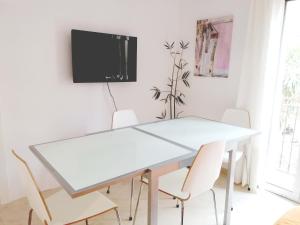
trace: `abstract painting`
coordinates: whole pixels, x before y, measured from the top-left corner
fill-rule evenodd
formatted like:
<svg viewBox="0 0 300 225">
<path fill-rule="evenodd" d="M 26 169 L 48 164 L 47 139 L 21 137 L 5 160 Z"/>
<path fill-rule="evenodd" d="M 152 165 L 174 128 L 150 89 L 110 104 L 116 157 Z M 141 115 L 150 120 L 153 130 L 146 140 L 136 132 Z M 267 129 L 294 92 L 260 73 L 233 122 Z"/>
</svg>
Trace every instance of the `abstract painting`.
<svg viewBox="0 0 300 225">
<path fill-rule="evenodd" d="M 231 42 L 232 38 L 233 22 L 233 16 L 221 17 L 223 18 L 212 19 L 198 20 L 197 23 L 196 41 L 195 54 L 195 69 L 194 76 L 211 77 L 219 77 L 228 78 L 228 74 L 230 58 Z"/>
</svg>

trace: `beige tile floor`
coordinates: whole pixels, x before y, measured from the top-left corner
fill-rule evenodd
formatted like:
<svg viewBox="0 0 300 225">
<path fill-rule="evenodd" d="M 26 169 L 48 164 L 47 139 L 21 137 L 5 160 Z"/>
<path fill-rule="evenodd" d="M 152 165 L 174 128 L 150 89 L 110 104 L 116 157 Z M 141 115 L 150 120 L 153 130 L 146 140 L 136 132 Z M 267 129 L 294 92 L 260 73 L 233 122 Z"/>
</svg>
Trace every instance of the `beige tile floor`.
<svg viewBox="0 0 300 225">
<path fill-rule="evenodd" d="M 234 198 L 234 210 L 232 214 L 232 225 L 272 225 L 280 215 L 290 208 L 294 206 L 294 203 L 265 191 L 258 194 L 254 194 L 250 193 L 245 189 L 236 186 L 236 190 Z M 192 200 L 186 204 L 185 225 L 193 225 L 197 224 L 210 225 L 215 224 L 212 198 L 210 191 Z M 27 224 L 27 218 L 29 207 L 27 200 L 24 198 L 8 204 L 0 206 L 0 225 L 23 225 Z M 159 204 L 159 225 L 173 225 L 180 224 L 180 210 L 175 207 L 176 201 L 165 195 L 161 194 Z M 133 224 L 128 219 L 130 185 L 127 183 L 122 183 L 111 187 L 111 194 L 107 196 L 119 205 L 123 225 Z M 224 202 L 225 196 L 225 177 L 223 174 L 217 182 L 215 187 L 218 207 L 219 220 L 222 221 L 223 217 Z M 90 220 L 90 225 L 117 225 L 114 212 L 110 212 L 99 216 Z M 142 225 L 146 224 L 146 215 L 147 191 L 145 187 L 144 189 L 136 225 Z M 35 214 L 31 225 L 43 225 Z M 139 181 L 135 180 L 135 192 L 137 196 Z M 45 193 L 45 195 L 49 195 L 56 190 L 52 190 Z M 83 225 L 86 223 L 77 223 Z M 103 189 L 102 192 L 106 195 Z"/>
</svg>

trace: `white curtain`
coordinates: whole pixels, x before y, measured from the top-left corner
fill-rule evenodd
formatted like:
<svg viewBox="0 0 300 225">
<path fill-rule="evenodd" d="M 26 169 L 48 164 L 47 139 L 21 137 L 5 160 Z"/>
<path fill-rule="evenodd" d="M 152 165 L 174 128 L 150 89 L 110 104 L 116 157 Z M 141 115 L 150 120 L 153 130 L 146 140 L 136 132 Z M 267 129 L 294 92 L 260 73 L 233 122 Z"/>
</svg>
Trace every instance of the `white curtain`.
<svg viewBox="0 0 300 225">
<path fill-rule="evenodd" d="M 248 183 L 250 188 L 255 191 L 262 180 L 264 168 L 263 167 L 268 145 L 269 134 L 271 123 L 271 119 L 276 83 L 277 80 L 280 48 L 282 26 L 283 22 L 285 2 L 284 0 L 252 0 L 250 10 L 246 44 L 244 50 L 241 78 L 236 107 L 248 110 L 250 114 L 252 128 L 256 129 L 260 131 L 260 135 L 252 139 L 250 146 L 247 150 L 246 157 L 247 157 L 248 173 L 244 170 L 242 182 L 244 185 Z"/>
</svg>

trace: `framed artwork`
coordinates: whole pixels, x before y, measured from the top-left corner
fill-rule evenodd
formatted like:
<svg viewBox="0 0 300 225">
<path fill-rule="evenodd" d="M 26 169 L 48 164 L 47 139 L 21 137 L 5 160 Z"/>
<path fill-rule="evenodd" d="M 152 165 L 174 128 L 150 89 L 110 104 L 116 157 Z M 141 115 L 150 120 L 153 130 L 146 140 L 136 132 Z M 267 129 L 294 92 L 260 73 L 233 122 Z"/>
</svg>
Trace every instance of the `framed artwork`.
<svg viewBox="0 0 300 225">
<path fill-rule="evenodd" d="M 194 74 L 195 76 L 210 77 L 217 77 L 228 78 L 228 74 L 230 59 L 231 43 L 232 39 L 233 21 L 233 17 L 231 16 L 224 17 L 215 19 L 206 19 L 197 21 L 196 41 L 195 54 L 195 67 Z"/>
</svg>

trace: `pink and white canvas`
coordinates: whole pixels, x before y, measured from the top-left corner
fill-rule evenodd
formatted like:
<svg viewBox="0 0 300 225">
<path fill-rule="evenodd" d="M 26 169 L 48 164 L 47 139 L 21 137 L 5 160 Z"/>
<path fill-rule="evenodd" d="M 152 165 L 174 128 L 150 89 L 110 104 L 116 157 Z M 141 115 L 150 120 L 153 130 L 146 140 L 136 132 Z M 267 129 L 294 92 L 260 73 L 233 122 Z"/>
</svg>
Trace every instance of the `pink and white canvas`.
<svg viewBox="0 0 300 225">
<path fill-rule="evenodd" d="M 233 24 L 233 16 L 228 16 L 216 19 L 212 19 L 198 20 L 197 23 L 196 41 L 195 58 L 195 70 L 194 75 L 198 76 L 209 77 L 222 77 L 227 78 L 229 69 L 232 36 Z"/>
</svg>

